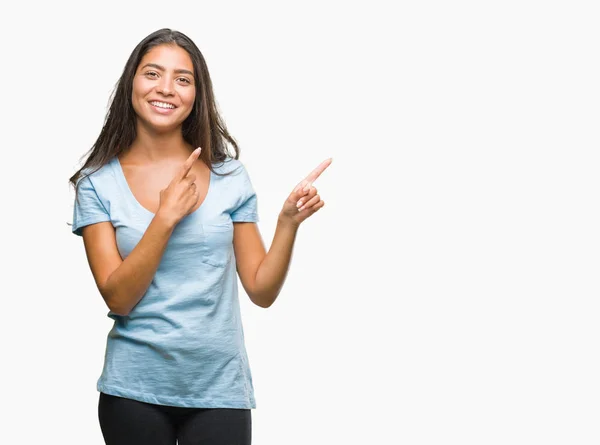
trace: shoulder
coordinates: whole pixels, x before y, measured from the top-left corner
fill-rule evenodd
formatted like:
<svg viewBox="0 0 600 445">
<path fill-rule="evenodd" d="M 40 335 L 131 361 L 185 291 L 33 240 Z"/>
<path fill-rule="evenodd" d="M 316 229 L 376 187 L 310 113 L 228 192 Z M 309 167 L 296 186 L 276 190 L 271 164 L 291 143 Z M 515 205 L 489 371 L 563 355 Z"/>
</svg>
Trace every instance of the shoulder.
<svg viewBox="0 0 600 445">
<path fill-rule="evenodd" d="M 76 183 L 75 192 L 77 198 L 81 194 L 83 194 L 91 199 L 99 199 L 102 201 L 107 201 L 112 197 L 120 195 L 119 182 L 116 176 L 113 166 L 113 160 L 112 159 L 100 167 L 95 167 L 85 168 L 81 171 Z"/>
<path fill-rule="evenodd" d="M 81 170 L 79 178 L 77 180 L 77 188 L 82 183 L 96 187 L 100 187 L 105 184 L 113 184 L 115 181 L 115 174 L 112 167 L 113 159 L 112 159 L 99 168 L 95 167 L 88 167 Z"/>
<path fill-rule="evenodd" d="M 212 164 L 213 168 L 217 173 L 222 174 L 230 174 L 233 176 L 239 175 L 245 173 L 245 166 L 240 160 L 229 157 L 225 161 Z"/>
<path fill-rule="evenodd" d="M 212 164 L 213 170 L 219 175 L 224 175 L 220 178 L 228 183 L 239 183 L 243 184 L 249 181 L 249 176 L 245 165 L 240 160 L 228 157 L 225 161 Z"/>
</svg>

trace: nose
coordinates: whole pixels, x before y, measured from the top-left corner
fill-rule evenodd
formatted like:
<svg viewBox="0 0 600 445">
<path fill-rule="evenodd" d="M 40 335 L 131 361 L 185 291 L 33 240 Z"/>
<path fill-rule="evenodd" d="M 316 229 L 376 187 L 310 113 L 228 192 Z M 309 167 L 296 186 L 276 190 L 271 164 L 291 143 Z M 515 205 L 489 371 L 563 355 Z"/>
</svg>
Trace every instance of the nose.
<svg viewBox="0 0 600 445">
<path fill-rule="evenodd" d="M 163 76 L 156 89 L 164 95 L 172 95 L 174 90 L 171 80 L 169 76 Z"/>
</svg>

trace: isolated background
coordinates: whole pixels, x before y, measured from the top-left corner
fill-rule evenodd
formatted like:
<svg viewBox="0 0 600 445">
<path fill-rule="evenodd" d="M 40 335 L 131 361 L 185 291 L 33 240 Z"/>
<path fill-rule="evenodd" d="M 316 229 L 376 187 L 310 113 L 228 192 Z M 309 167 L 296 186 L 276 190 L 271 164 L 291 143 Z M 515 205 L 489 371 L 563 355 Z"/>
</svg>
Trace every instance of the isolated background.
<svg viewBox="0 0 600 445">
<path fill-rule="evenodd" d="M 82 240 L 70 233 L 73 194 L 66 182 L 100 132 L 111 91 L 131 51 L 144 36 L 164 26 L 183 31 L 195 41 L 207 60 L 219 105 L 259 195 L 260 229 L 268 247 L 280 207 L 293 186 L 325 158 L 333 157 L 333 163 L 316 184 L 327 206 L 301 227 L 288 280 L 276 303 L 268 311 L 254 306 L 241 291 L 243 318 L 258 407 L 253 412 L 253 444 L 337 444 L 599 444 L 600 390 L 598 272 L 600 251 L 598 193 L 600 73 L 598 12 L 593 1 L 517 1 L 496 2 L 454 1 L 157 2 L 33 3 L 3 5 L 0 10 L 2 127 L 0 248 L 2 264 L 2 443 L 103 444 L 97 417 L 96 381 L 100 374 L 110 320 L 87 265 Z"/>
</svg>

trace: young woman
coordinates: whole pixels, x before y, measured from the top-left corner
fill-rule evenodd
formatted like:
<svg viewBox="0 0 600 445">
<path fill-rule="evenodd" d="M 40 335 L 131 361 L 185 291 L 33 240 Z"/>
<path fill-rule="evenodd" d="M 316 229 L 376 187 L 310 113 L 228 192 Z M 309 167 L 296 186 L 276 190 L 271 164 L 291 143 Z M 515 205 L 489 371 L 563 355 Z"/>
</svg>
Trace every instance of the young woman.
<svg viewBox="0 0 600 445">
<path fill-rule="evenodd" d="M 267 254 L 258 229 L 257 199 L 247 172 L 239 159 L 239 151 L 217 111 L 207 66 L 197 46 L 184 34 L 164 28 L 144 38 L 133 51 L 118 82 L 105 123 L 82 168 L 69 179 L 76 189 L 72 231 L 82 237 L 91 272 L 115 324 L 108 335 L 103 371 L 96 386 L 100 393 L 98 415 L 105 442 L 110 445 L 225 444 L 251 444 L 251 409 L 256 407 L 238 300 L 237 274 L 252 302 L 265 309 L 272 305 L 282 288 L 290 261 L 293 245 L 299 225 L 325 205 L 312 184 L 332 161 L 328 158 L 294 188 L 279 213 L 275 235 Z M 235 149 L 232 157 L 225 148 L 228 143 Z"/>
</svg>

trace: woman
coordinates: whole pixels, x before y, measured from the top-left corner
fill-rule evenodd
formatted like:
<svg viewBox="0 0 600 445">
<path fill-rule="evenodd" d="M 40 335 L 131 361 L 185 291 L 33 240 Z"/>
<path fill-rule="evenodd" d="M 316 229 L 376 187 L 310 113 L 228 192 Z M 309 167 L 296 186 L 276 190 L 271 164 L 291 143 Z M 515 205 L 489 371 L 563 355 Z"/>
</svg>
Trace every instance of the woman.
<svg viewBox="0 0 600 445">
<path fill-rule="evenodd" d="M 70 179 L 76 190 L 72 231 L 82 237 L 91 271 L 114 324 L 108 336 L 103 371 L 98 381 L 100 425 L 106 444 L 211 444 L 251 444 L 251 409 L 256 407 L 238 300 L 237 274 L 252 302 L 265 309 L 272 305 L 284 284 L 298 225 L 325 205 L 312 184 L 331 162 L 329 158 L 294 188 L 282 207 L 271 247 L 267 253 L 258 229 L 257 200 L 247 172 L 239 159 L 239 150 L 217 112 L 208 71 L 202 53 L 186 35 L 164 28 L 146 37 L 133 51 L 118 82 L 103 129 L 82 168 Z M 227 142 L 236 150 L 233 157 L 225 151 Z"/>
</svg>

